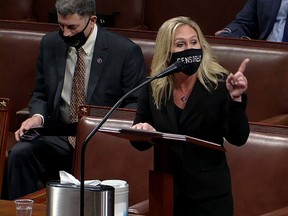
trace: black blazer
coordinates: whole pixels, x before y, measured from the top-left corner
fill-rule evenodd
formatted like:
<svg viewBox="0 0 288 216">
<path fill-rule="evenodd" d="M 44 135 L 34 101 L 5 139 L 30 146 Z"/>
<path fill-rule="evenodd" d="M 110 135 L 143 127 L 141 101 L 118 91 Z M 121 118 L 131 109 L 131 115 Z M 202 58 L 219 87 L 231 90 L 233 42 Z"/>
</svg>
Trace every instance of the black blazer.
<svg viewBox="0 0 288 216">
<path fill-rule="evenodd" d="M 259 39 L 264 40 L 268 37 L 272 30 L 281 4 L 281 0 L 248 0 L 241 11 L 237 15 L 235 19 L 229 24 L 225 27 L 230 29 L 232 33 L 224 33 L 219 35 L 224 36 L 237 37 L 241 38 L 244 37 L 248 37 L 254 39 Z"/>
<path fill-rule="evenodd" d="M 140 94 L 136 116 L 134 123 L 147 122 L 151 124 L 157 131 L 188 135 L 223 145 L 223 139 L 224 137 L 232 144 L 239 146 L 246 142 L 250 131 L 247 117 L 245 113 L 246 105 L 246 96 L 244 96 L 244 102 L 236 102 L 232 101 L 226 87 L 225 82 L 221 82 L 216 90 L 210 92 L 206 90 L 199 80 L 197 80 L 186 106 L 181 115 L 177 117 L 175 105 L 171 97 L 166 104 L 162 106 L 160 110 L 156 109 L 152 95 L 151 86 L 146 87 Z M 184 145 L 182 144 L 170 146 L 168 164 L 170 170 L 174 175 L 176 196 L 181 199 L 181 197 L 188 197 L 193 200 L 200 200 L 223 195 L 231 192 L 230 172 L 226 160 L 225 153 L 216 150 L 212 150 L 194 145 Z M 131 143 L 140 150 L 144 150 L 151 146 L 141 143 Z"/>
<path fill-rule="evenodd" d="M 128 39 L 121 36 L 98 27 L 98 31 L 93 56 L 87 92 L 87 104 L 106 106 L 112 106 L 126 93 L 134 87 L 141 83 L 146 77 L 146 69 L 143 55 L 140 47 Z M 45 124 L 55 124 L 59 119 L 59 111 L 61 99 L 61 93 L 64 81 L 65 67 L 68 47 L 59 36 L 57 31 L 52 33 L 47 33 L 43 38 L 40 45 L 40 51 L 37 63 L 35 86 L 29 105 L 29 111 L 30 115 L 37 113 L 42 114 L 45 119 Z M 138 94 L 134 93 L 123 102 L 122 107 L 132 103 L 137 104 Z"/>
</svg>

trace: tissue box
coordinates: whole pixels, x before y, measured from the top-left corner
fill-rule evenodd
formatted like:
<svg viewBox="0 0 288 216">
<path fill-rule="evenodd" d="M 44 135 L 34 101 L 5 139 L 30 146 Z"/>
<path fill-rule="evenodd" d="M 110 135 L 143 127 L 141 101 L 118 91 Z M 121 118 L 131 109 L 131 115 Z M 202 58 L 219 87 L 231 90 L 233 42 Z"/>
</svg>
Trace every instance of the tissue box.
<svg viewBox="0 0 288 216">
<path fill-rule="evenodd" d="M 52 181 L 47 183 L 46 187 L 47 189 L 47 216 L 80 216 L 80 186 L 70 183 L 61 184 L 60 181 Z M 106 185 L 98 185 L 96 186 L 85 186 L 84 195 L 84 216 L 114 216 L 114 187 Z"/>
</svg>

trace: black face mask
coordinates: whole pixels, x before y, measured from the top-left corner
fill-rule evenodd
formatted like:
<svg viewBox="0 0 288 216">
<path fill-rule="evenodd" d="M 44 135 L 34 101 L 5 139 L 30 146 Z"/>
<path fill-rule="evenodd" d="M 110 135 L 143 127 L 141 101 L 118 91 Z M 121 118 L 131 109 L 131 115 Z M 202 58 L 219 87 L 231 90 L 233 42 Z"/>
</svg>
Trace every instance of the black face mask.
<svg viewBox="0 0 288 216">
<path fill-rule="evenodd" d="M 202 60 L 202 57 L 203 53 L 202 49 L 188 49 L 186 50 L 172 53 L 171 59 L 169 65 L 170 65 L 177 61 L 181 61 L 184 63 L 184 67 L 182 71 L 184 73 L 188 75 L 193 75 L 198 69 Z"/>
<path fill-rule="evenodd" d="M 84 32 L 88 25 L 90 21 L 90 18 L 86 25 L 84 29 L 80 32 L 72 36 L 65 36 L 64 37 L 63 32 L 60 28 L 59 33 L 59 34 L 66 44 L 69 46 L 76 47 L 74 48 L 78 49 L 86 43 L 87 39 L 87 38 L 84 33 Z"/>
</svg>

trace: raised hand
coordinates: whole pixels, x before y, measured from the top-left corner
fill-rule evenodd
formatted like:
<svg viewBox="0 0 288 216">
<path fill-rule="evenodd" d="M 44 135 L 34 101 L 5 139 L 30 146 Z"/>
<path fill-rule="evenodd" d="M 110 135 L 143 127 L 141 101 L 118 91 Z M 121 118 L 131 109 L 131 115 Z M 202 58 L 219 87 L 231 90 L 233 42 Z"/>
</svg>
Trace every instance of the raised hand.
<svg viewBox="0 0 288 216">
<path fill-rule="evenodd" d="M 238 70 L 235 74 L 230 73 L 226 80 L 226 86 L 230 94 L 231 98 L 235 101 L 241 101 L 241 95 L 245 92 L 248 87 L 248 82 L 244 74 L 244 72 L 248 63 L 250 60 L 251 59 L 248 58 L 244 59 L 240 66 Z"/>
</svg>

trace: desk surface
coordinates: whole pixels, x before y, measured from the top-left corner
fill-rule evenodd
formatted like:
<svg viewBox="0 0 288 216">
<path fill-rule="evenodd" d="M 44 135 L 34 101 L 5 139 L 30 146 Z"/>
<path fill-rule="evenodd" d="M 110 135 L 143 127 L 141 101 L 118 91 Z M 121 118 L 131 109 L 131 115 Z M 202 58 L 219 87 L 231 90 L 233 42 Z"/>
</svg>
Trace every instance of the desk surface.
<svg viewBox="0 0 288 216">
<path fill-rule="evenodd" d="M 0 216 L 14 216 L 16 215 L 16 211 L 14 202 L 13 201 L 5 200 L 0 200 Z M 33 216 L 46 216 L 46 206 L 47 205 L 43 204 L 34 203 L 33 206 Z M 131 216 L 135 214 L 129 214 L 129 216 L 131 215 Z M 142 215 L 137 215 L 140 216 Z"/>
<path fill-rule="evenodd" d="M 0 215 L 3 216 L 14 216 L 16 215 L 16 211 L 14 202 L 12 201 L 4 200 L 0 200 Z M 44 204 L 40 204 L 34 203 L 33 206 L 33 216 L 45 216 L 46 214 L 46 205 Z"/>
</svg>

